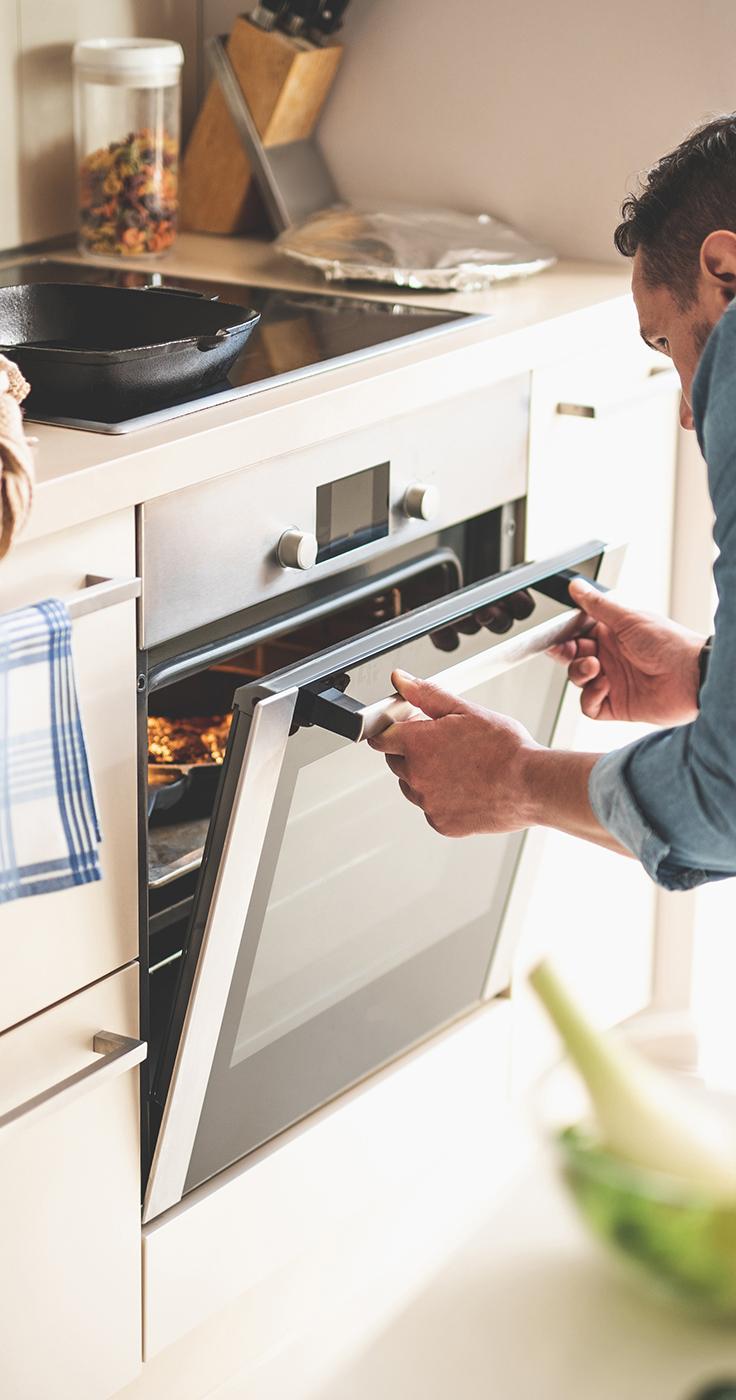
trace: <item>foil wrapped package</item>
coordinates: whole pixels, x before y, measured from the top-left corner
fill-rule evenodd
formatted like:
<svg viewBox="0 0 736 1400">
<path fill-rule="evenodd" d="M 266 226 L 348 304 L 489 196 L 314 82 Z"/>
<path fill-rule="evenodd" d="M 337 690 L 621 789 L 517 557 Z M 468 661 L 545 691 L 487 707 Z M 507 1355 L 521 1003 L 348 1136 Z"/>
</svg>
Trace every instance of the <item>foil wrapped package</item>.
<svg viewBox="0 0 736 1400">
<path fill-rule="evenodd" d="M 443 209 L 423 209 L 406 206 L 387 206 L 382 210 L 366 205 L 339 205 L 320 211 L 280 235 L 275 246 L 288 257 L 320 270 L 328 281 L 371 281 L 407 288 L 458 291 L 482 291 L 500 280 L 529 275 L 552 265 L 557 259 L 549 248 L 530 241 L 517 231 L 487 214 L 474 216 Z"/>
</svg>

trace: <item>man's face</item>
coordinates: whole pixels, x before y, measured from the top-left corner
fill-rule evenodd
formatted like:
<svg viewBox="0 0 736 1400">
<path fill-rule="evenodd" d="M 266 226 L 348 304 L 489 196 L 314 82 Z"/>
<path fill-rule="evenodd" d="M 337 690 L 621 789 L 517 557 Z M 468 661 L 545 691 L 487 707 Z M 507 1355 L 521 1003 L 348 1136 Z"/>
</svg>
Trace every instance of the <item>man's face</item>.
<svg viewBox="0 0 736 1400">
<path fill-rule="evenodd" d="M 699 279 L 696 295 L 684 310 L 666 286 L 650 286 L 644 279 L 640 252 L 636 252 L 633 263 L 632 292 L 638 315 L 642 337 L 653 348 L 662 352 L 671 359 L 680 379 L 682 391 L 680 417 L 683 427 L 692 428 L 691 399 L 692 383 L 700 356 L 710 333 L 726 306 L 711 295 L 708 287 Z"/>
</svg>

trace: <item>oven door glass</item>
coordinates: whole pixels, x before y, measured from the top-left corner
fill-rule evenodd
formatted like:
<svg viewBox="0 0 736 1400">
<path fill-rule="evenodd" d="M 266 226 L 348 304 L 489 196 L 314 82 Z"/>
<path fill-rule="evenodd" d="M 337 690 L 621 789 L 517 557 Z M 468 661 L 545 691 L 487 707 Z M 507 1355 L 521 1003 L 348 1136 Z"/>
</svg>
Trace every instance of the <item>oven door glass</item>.
<svg viewBox="0 0 736 1400">
<path fill-rule="evenodd" d="M 593 541 L 556 559 L 517 568 L 461 590 L 237 691 L 225 765 L 205 850 L 174 1014 L 154 1091 L 163 1115 L 144 1208 L 147 1219 L 482 999 L 524 834 L 447 840 L 431 829 L 417 808 L 405 801 L 384 761 L 364 740 L 404 714 L 407 707 L 390 694 L 390 672 L 397 666 L 484 706 L 513 715 L 543 744 L 551 742 L 565 684 L 565 670 L 546 656 L 546 648 L 581 625 L 567 593 L 568 571 L 603 577 L 604 546 Z"/>
</svg>

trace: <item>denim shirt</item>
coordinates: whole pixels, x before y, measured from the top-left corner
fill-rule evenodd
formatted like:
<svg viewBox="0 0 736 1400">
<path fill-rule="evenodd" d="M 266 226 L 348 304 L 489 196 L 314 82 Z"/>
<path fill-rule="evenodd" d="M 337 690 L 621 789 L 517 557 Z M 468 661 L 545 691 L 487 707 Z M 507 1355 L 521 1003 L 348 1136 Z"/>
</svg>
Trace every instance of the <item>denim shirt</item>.
<svg viewBox="0 0 736 1400">
<path fill-rule="evenodd" d="M 599 759 L 589 777 L 589 796 L 594 813 L 602 825 L 639 859 L 649 875 L 664 888 L 679 891 L 736 874 L 736 306 L 734 302 L 715 326 L 704 349 L 693 384 L 692 407 L 698 440 L 707 464 L 709 490 L 715 514 L 714 538 L 719 551 L 714 571 L 718 599 L 713 646 L 697 718 L 691 723 L 658 731 Z"/>
</svg>

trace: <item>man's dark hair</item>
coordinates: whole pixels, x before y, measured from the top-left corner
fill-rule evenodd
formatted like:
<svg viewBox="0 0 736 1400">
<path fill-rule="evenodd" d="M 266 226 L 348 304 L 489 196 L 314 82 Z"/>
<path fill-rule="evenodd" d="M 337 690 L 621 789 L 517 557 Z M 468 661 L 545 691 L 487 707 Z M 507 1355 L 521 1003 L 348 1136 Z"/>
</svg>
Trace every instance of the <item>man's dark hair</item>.
<svg viewBox="0 0 736 1400">
<path fill-rule="evenodd" d="M 695 297 L 701 245 L 709 233 L 720 228 L 736 231 L 736 112 L 716 118 L 696 129 L 674 150 L 660 159 L 647 175 L 640 191 L 627 197 L 621 208 L 622 219 L 614 233 L 615 246 L 625 256 L 632 257 L 640 249 L 644 278 L 650 286 L 667 286 L 683 309 Z"/>
</svg>

